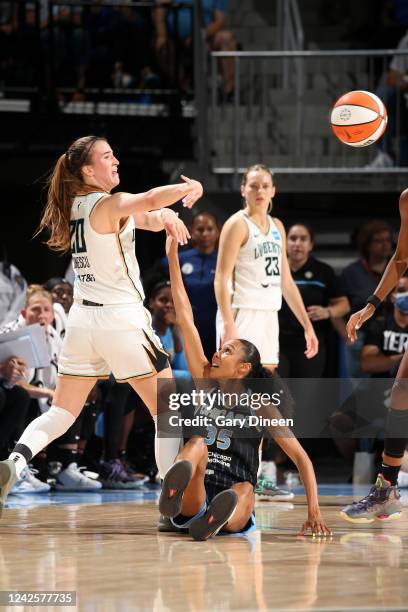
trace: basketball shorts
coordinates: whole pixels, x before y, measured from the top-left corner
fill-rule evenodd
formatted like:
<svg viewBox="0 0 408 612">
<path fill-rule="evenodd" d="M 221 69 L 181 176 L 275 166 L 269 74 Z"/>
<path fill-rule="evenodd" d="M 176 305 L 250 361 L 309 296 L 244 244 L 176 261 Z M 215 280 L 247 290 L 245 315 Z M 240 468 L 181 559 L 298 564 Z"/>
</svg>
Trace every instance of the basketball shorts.
<svg viewBox="0 0 408 612">
<path fill-rule="evenodd" d="M 189 517 L 179 515 L 171 519 L 171 521 L 176 527 L 188 529 L 192 522 L 204 515 L 208 508 L 212 499 L 219 493 L 227 489 L 226 488 L 207 482 L 205 483 L 206 493 L 206 500 L 203 506 L 196 515 Z M 228 535 L 232 536 L 241 535 L 246 535 L 256 530 L 255 514 L 253 511 L 246 525 L 238 532 L 221 531 L 216 534 L 225 536 Z"/>
<path fill-rule="evenodd" d="M 238 337 L 251 342 L 257 347 L 261 357 L 261 361 L 263 365 L 277 365 L 279 362 L 279 332 L 278 311 L 265 310 L 247 309 L 240 308 L 238 309 L 233 309 L 234 318 L 238 333 Z M 218 349 L 220 346 L 224 328 L 223 322 L 220 311 L 217 311 L 216 322 L 217 344 Z"/>
<path fill-rule="evenodd" d="M 152 327 L 150 314 L 141 303 L 99 307 L 82 305 L 74 303 L 69 314 L 67 327 L 58 363 L 58 374 L 62 376 L 107 378 L 111 372 L 119 383 L 134 378 L 142 378 L 152 376 L 169 366 L 168 357 Z"/>
</svg>

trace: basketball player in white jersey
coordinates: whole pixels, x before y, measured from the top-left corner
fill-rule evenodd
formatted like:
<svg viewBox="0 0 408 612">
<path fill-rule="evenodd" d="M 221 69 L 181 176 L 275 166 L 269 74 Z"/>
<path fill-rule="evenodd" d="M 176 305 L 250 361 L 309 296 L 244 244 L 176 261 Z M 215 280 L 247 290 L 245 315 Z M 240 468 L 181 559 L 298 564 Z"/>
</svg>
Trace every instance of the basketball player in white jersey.
<svg viewBox="0 0 408 612">
<path fill-rule="evenodd" d="M 279 337 L 278 314 L 282 301 L 282 294 L 305 331 L 306 357 L 311 358 L 318 353 L 318 341 L 302 300 L 300 293 L 293 280 L 286 255 L 286 237 L 284 227 L 280 220 L 269 215 L 275 193 L 272 173 L 265 165 L 258 164 L 248 168 L 243 177 L 241 187 L 241 194 L 244 199 L 244 208 L 230 217 L 223 227 L 220 238 L 219 249 L 215 279 L 215 292 L 218 305 L 217 336 L 218 347 L 223 342 L 237 338 L 243 338 L 254 343 L 260 352 L 263 365 L 273 370 L 279 364 Z"/>
<path fill-rule="evenodd" d="M 49 181 L 48 198 L 39 229 L 51 232 L 47 244 L 54 250 L 65 252 L 71 249 L 75 273 L 74 302 L 69 314 L 68 323 L 59 362 L 59 376 L 52 407 L 28 426 L 8 459 L 0 463 L 0 514 L 10 490 L 31 458 L 51 442 L 63 434 L 74 423 L 97 379 L 107 377 L 112 372 L 118 381 L 129 383 L 140 396 L 155 419 L 157 407 L 156 390 L 158 377 L 172 378 L 166 354 L 152 328 L 150 315 L 143 305 L 144 295 L 135 254 L 135 228 L 156 231 L 166 229 L 180 244 L 185 244 L 189 236 L 187 229 L 174 212 L 164 208 L 181 200 L 190 208 L 203 193 L 200 182 L 183 177 L 183 183 L 155 188 L 141 194 L 109 193 L 119 184 L 118 161 L 107 141 L 101 137 L 88 136 L 76 140 L 58 160 Z M 162 438 L 155 450 L 159 471 L 163 475 L 172 464 L 178 451 L 179 440 Z"/>
<path fill-rule="evenodd" d="M 244 208 L 230 217 L 224 225 L 220 236 L 219 249 L 215 279 L 215 292 L 218 306 L 217 321 L 217 347 L 229 340 L 240 338 L 250 341 L 258 348 L 263 366 L 275 371 L 279 361 L 279 335 L 278 312 L 281 307 L 283 295 L 288 305 L 304 329 L 305 337 L 305 356 L 312 359 L 318 352 L 318 340 L 303 303 L 301 295 L 292 277 L 286 254 L 286 235 L 282 222 L 269 214 L 275 192 L 272 173 L 264 164 L 257 164 L 248 168 L 242 177 L 241 194 L 244 200 Z M 289 499 L 290 494 L 271 486 L 275 478 L 275 466 L 269 461 L 269 466 L 262 465 L 263 471 L 267 471 L 268 491 L 272 499 Z"/>
</svg>

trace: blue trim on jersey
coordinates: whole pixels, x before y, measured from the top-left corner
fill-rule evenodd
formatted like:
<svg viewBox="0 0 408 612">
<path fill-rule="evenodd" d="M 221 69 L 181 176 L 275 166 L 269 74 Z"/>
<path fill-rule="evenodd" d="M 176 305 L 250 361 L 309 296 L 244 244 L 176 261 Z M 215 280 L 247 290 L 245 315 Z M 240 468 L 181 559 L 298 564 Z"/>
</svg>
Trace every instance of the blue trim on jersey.
<svg viewBox="0 0 408 612">
<path fill-rule="evenodd" d="M 295 280 L 295 284 L 298 285 L 304 285 L 302 286 L 312 285 L 317 286 L 322 288 L 326 288 L 326 284 L 319 281 L 298 280 Z"/>
</svg>

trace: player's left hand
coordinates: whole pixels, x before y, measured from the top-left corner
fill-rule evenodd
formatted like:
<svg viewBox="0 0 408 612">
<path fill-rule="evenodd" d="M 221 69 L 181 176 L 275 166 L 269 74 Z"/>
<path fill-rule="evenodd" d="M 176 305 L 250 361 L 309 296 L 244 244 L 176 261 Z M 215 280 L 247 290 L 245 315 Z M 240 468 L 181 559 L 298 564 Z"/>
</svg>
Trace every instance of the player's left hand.
<svg viewBox="0 0 408 612">
<path fill-rule="evenodd" d="M 186 245 L 191 236 L 186 226 L 183 221 L 179 219 L 178 214 L 171 210 L 166 208 L 162 211 L 161 216 L 163 222 L 164 228 L 169 236 L 173 238 L 181 245 Z"/>
<path fill-rule="evenodd" d="M 314 536 L 323 536 L 332 535 L 332 532 L 323 519 L 319 511 L 317 512 L 309 513 L 307 519 L 303 525 L 298 535 L 305 535 L 309 529 Z"/>
<path fill-rule="evenodd" d="M 182 201 L 184 206 L 191 209 L 194 204 L 203 194 L 203 188 L 201 183 L 195 179 L 191 179 L 183 175 L 181 175 L 182 180 L 186 182 L 188 186 L 189 190 L 187 194 Z"/>
<path fill-rule="evenodd" d="M 304 353 L 306 358 L 310 359 L 316 356 L 318 352 L 319 343 L 312 325 L 305 330 L 304 334 L 306 342 L 306 350 Z"/>
</svg>

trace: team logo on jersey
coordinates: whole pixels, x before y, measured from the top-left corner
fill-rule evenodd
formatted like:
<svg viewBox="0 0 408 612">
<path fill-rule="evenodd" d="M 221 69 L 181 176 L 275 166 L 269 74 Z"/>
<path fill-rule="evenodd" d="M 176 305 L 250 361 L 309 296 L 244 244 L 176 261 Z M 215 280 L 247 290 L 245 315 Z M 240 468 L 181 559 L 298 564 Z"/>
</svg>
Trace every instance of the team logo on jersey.
<svg viewBox="0 0 408 612">
<path fill-rule="evenodd" d="M 191 262 L 187 262 L 185 263 L 184 263 L 181 269 L 182 273 L 188 275 L 189 275 L 193 272 L 194 268 L 193 264 L 189 263 Z"/>
<path fill-rule="evenodd" d="M 265 241 L 256 245 L 254 252 L 254 258 L 257 259 L 265 255 L 270 254 L 280 255 L 281 251 L 281 246 L 271 241 Z"/>
</svg>

